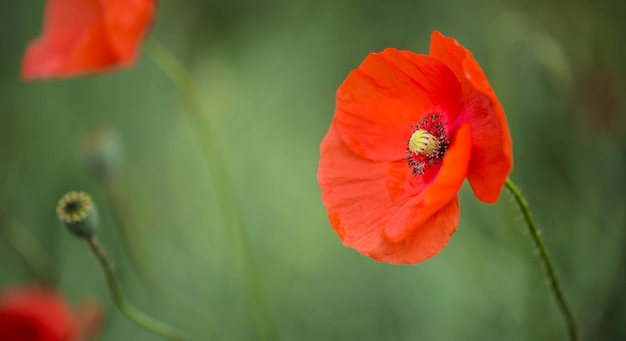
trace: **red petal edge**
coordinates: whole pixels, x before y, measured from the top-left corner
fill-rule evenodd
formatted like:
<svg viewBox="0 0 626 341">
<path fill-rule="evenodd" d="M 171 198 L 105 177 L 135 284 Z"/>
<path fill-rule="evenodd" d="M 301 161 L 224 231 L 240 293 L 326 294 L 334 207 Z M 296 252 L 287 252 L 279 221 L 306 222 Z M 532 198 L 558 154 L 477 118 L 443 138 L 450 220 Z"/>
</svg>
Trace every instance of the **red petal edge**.
<svg viewBox="0 0 626 341">
<path fill-rule="evenodd" d="M 430 208 L 437 206 L 439 210 L 414 216 L 416 208 L 416 197 L 407 197 L 393 201 L 388 189 L 391 173 L 403 166 L 406 174 L 410 172 L 404 160 L 397 162 L 375 162 L 365 159 L 354 153 L 342 141 L 333 123 L 321 145 L 321 157 L 318 178 L 322 191 L 322 200 L 327 209 L 331 225 L 345 246 L 352 247 L 362 254 L 382 262 L 397 264 L 417 264 L 435 255 L 443 249 L 458 226 L 459 208 L 456 188 L 451 198 L 438 207 L 443 197 L 429 192 L 417 197 L 429 201 Z M 384 236 L 384 227 L 391 222 L 401 224 L 412 231 L 397 242 L 391 241 Z M 443 180 L 438 188 L 448 191 Z M 463 135 L 469 137 L 469 127 Z M 419 226 L 415 224 L 416 220 L 422 219 Z"/>
<path fill-rule="evenodd" d="M 29 45 L 22 61 L 22 78 L 27 81 L 38 79 L 66 78 L 88 73 L 103 73 L 120 66 L 131 66 L 135 60 L 140 43 L 151 23 L 155 8 L 155 0 L 48 0 L 45 10 L 44 23 L 41 36 Z"/>
<path fill-rule="evenodd" d="M 372 53 L 362 63 L 357 70 L 352 71 L 337 91 L 337 103 L 334 121 L 337 130 L 343 141 L 354 152 L 363 157 L 377 161 L 395 161 L 405 158 L 406 143 L 412 134 L 412 126 L 416 124 L 428 113 L 440 113 L 446 115 L 451 121 L 461 105 L 461 87 L 454 74 L 444 64 L 429 56 L 415 54 L 411 52 L 387 49 L 380 53 Z"/>
<path fill-rule="evenodd" d="M 458 117 L 459 124 L 467 122 L 471 125 L 473 134 L 473 148 L 467 176 L 472 189 L 478 199 L 487 203 L 495 203 L 512 168 L 513 163 L 511 138 L 503 109 L 482 70 L 470 52 L 459 44 L 455 39 L 444 37 L 439 31 L 434 31 L 431 38 L 430 52 L 431 56 L 445 63 L 455 74 L 462 84 L 464 105 Z"/>
<path fill-rule="evenodd" d="M 13 335 L 21 331 L 14 329 L 26 326 L 36 332 L 36 335 L 44 340 L 76 340 L 78 332 L 78 325 L 71 315 L 70 310 L 63 298 L 55 293 L 46 289 L 34 287 L 21 287 L 5 289 L 5 291 L 0 299 L 0 335 Z"/>
<path fill-rule="evenodd" d="M 456 197 L 466 177 L 472 144 L 471 129 L 469 125 L 464 125 L 455 133 L 452 143 L 443 160 L 438 174 L 432 183 L 424 187 L 423 192 L 415 196 L 404 205 L 408 208 L 399 210 L 387 223 L 384 227 L 384 235 L 390 242 L 399 242 L 408 237 L 417 230 L 424 228 L 426 221 L 443 207 Z M 407 171 L 411 178 L 414 176 Z"/>
<path fill-rule="evenodd" d="M 152 22 L 155 10 L 155 0 L 102 0 L 103 9 L 107 35 L 112 49 L 116 54 L 120 63 L 127 66 L 132 64 L 136 58 L 139 47 Z"/>
<path fill-rule="evenodd" d="M 105 69 L 115 62 L 115 58 L 108 45 L 102 21 L 102 9 L 99 0 L 49 0 L 46 5 L 42 35 L 30 44 L 25 54 L 22 65 L 22 76 L 24 80 L 30 80 L 44 78 L 51 78 L 70 77 L 84 72 Z"/>
</svg>

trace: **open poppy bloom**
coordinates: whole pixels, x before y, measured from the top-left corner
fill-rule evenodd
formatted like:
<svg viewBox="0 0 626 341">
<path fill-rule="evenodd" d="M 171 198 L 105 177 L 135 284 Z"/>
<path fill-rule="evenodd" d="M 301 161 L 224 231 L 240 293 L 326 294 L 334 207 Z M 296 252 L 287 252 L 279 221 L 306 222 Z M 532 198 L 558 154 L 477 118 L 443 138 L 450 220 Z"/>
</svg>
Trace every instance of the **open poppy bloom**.
<svg viewBox="0 0 626 341">
<path fill-rule="evenodd" d="M 107 71 L 120 66 L 129 66 L 133 64 L 141 41 L 151 24 L 155 9 L 155 0 L 47 0 L 42 35 L 29 46 L 24 56 L 22 68 L 22 77 L 26 80 L 70 77 L 86 73 L 98 73 Z"/>
<path fill-rule="evenodd" d="M 70 310 L 64 298 L 50 290 L 33 286 L 31 287 L 19 287 L 6 289 L 0 296 L 0 341 L 79 341 L 92 339 L 100 328 L 102 321 L 100 306 L 93 302 L 85 302 L 75 314 Z"/>
<path fill-rule="evenodd" d="M 320 148 L 321 156 L 318 174 L 323 200 L 332 226 L 345 245 L 378 261 L 397 264 L 416 264 L 433 256 L 443 249 L 458 226 L 459 214 L 458 192 L 466 178 L 478 200 L 495 204 L 512 166 L 511 140 L 503 110 L 483 72 L 469 51 L 453 39 L 447 38 L 436 31 L 431 36 L 430 55 L 418 55 L 411 52 L 387 49 L 380 53 L 372 53 L 352 72 L 338 89 L 335 116 Z"/>
</svg>

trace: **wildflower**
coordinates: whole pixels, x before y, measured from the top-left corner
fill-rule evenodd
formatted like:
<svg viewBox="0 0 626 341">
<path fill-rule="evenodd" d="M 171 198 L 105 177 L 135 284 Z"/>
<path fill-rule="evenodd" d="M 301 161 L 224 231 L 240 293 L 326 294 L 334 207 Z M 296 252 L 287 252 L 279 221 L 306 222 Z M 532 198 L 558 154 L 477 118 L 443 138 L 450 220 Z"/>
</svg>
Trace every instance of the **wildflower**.
<svg viewBox="0 0 626 341">
<path fill-rule="evenodd" d="M 345 246 L 352 247 L 362 254 L 382 262 L 417 264 L 433 256 L 443 249 L 458 226 L 459 216 L 458 193 L 466 177 L 477 199 L 487 203 L 495 203 L 512 167 L 511 141 L 503 109 L 480 67 L 469 51 L 453 39 L 447 38 L 436 31 L 431 36 L 430 55 L 422 55 L 391 49 L 369 55 L 356 70 L 352 71 L 338 90 L 335 115 L 328 132 L 322 141 L 318 178 L 331 224 Z"/>
<path fill-rule="evenodd" d="M 45 11 L 42 35 L 29 45 L 23 60 L 22 77 L 26 80 L 70 77 L 88 73 L 101 73 L 120 66 L 129 67 L 134 63 L 139 46 L 151 23 L 155 10 L 155 0 L 48 0 Z"/>
<path fill-rule="evenodd" d="M 102 315 L 99 305 L 93 302 L 85 302 L 77 312 L 71 311 L 65 299 L 55 291 L 34 286 L 19 286 L 5 289 L 0 295 L 0 341 L 70 341 L 87 340 L 93 338 L 102 325 Z"/>
</svg>

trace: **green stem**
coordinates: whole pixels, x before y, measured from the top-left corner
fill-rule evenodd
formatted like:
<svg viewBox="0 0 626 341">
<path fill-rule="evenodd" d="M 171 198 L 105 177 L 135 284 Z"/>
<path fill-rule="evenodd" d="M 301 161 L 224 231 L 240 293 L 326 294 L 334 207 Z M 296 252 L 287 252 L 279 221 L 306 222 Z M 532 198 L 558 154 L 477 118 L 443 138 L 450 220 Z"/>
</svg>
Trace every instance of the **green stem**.
<svg viewBox="0 0 626 341">
<path fill-rule="evenodd" d="M 105 253 L 103 248 L 98 242 L 96 238 L 91 238 L 86 241 L 103 271 L 108 288 L 112 299 L 121 312 L 125 314 L 130 319 L 136 323 L 157 335 L 169 340 L 178 341 L 186 340 L 183 336 L 173 329 L 166 325 L 146 315 L 129 304 L 125 299 L 122 293 L 117 279 L 113 270 L 112 266 Z"/>
<path fill-rule="evenodd" d="M 156 41 L 148 39 L 144 44 L 144 51 L 167 76 L 177 89 L 186 110 L 187 117 L 194 135 L 199 141 L 208 166 L 220 210 L 222 214 L 229 245 L 233 258 L 238 270 L 249 314 L 259 338 L 263 340 L 280 340 L 280 335 L 267 301 L 260 277 L 253 258 L 252 248 L 243 219 L 243 211 L 232 179 L 227 167 L 226 160 L 220 147 L 208 116 L 204 112 L 198 91 L 189 73 L 181 63 Z"/>
<path fill-rule="evenodd" d="M 518 187 L 509 179 L 506 179 L 506 186 L 513 196 L 518 204 L 522 212 L 531 236 L 534 241 L 536 246 L 539 250 L 539 255 L 546 271 L 552 292 L 567 326 L 570 338 L 573 341 L 578 340 L 578 335 L 576 322 L 572 311 L 568 303 L 563 290 L 552 260 L 547 250 L 547 248 L 541 236 L 538 228 L 531 213 L 529 206 Z"/>
<path fill-rule="evenodd" d="M 120 180 L 116 177 L 111 177 L 101 181 L 107 197 L 111 211 L 123 248 L 127 255 L 129 263 L 140 279 L 144 282 L 143 284 L 147 286 L 152 290 L 154 285 L 157 285 L 155 281 L 150 280 L 147 269 L 141 265 L 140 258 L 141 251 L 139 245 L 133 245 L 131 233 L 130 215 L 128 211 L 130 207 L 125 195 L 121 191 Z"/>
<path fill-rule="evenodd" d="M 113 176 L 101 181 L 107 197 L 124 249 L 129 257 L 129 262 L 136 272 L 139 279 L 151 294 L 158 305 L 168 307 L 165 312 L 177 322 L 187 326 L 186 330 L 193 329 L 202 334 L 204 338 L 209 338 L 213 340 L 219 340 L 214 323 L 205 318 L 204 313 L 195 305 L 190 302 L 189 298 L 173 288 L 159 281 L 156 273 L 142 261 L 140 245 L 134 241 L 132 234 L 133 229 L 131 209 L 131 204 L 127 198 L 127 194 L 120 177 Z"/>
</svg>

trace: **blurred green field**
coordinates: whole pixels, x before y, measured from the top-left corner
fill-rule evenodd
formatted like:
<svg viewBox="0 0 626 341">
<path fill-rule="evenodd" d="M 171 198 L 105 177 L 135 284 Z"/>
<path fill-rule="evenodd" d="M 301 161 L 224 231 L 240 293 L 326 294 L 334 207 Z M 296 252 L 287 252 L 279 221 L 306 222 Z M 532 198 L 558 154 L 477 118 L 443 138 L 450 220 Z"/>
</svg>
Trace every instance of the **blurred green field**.
<svg viewBox="0 0 626 341">
<path fill-rule="evenodd" d="M 369 53 L 391 47 L 427 54 L 431 31 L 437 29 L 470 49 L 483 68 L 506 111 L 514 147 L 514 169 L 511 178 L 522 186 L 553 256 L 585 340 L 626 340 L 626 272 L 622 269 L 626 258 L 626 20 L 626 2 L 615 0 L 597 1 L 394 1 L 298 1 L 272 0 L 264 1 L 161 1 L 151 37 L 162 43 L 190 69 L 236 185 L 263 287 L 283 340 L 563 340 L 567 335 L 517 208 L 506 191 L 493 207 L 477 202 L 467 184 L 461 192 L 461 221 L 457 232 L 442 253 L 418 266 L 394 266 L 375 262 L 343 246 L 328 223 L 316 178 L 319 144 L 333 116 L 336 87 Z M 85 245 L 61 229 L 55 214 L 56 201 L 70 189 L 91 192 L 103 220 L 99 236 L 115 264 L 129 300 L 139 308 L 187 332 L 191 340 L 258 340 L 245 307 L 241 287 L 206 163 L 174 86 L 144 53 L 133 68 L 97 77 L 84 77 L 61 81 L 24 83 L 19 78 L 20 61 L 26 45 L 41 32 L 42 0 L 0 2 L 0 227 L 0 286 L 36 281 L 38 276 L 6 237 L 13 229 L 31 231 L 51 265 L 54 283 L 77 304 L 84 297 L 97 297 L 108 312 L 100 340 L 160 340 L 119 314 L 109 297 L 103 279 Z M 133 256 L 125 249 L 105 187 L 86 171 L 79 152 L 80 134 L 96 127 L 106 127 L 115 133 L 121 145 L 119 189 L 123 192 Z"/>
</svg>

